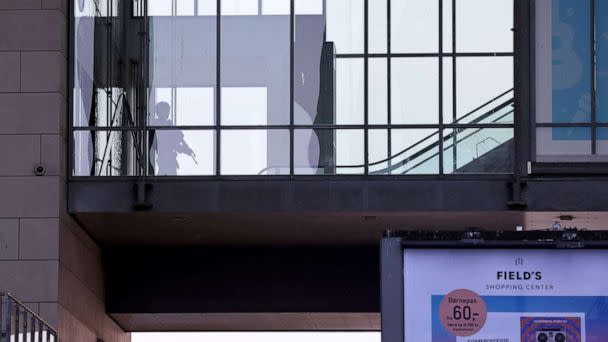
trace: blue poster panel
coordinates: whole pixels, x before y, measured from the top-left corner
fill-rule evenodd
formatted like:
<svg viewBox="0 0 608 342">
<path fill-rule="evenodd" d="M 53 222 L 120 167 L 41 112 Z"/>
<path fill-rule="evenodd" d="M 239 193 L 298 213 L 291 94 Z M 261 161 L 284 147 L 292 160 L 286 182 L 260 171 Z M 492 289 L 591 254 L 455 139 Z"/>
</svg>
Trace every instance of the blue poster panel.
<svg viewBox="0 0 608 342">
<path fill-rule="evenodd" d="M 595 13 L 596 17 L 596 98 L 596 113 L 597 121 L 605 123 L 608 122 L 608 1 L 605 0 L 595 1 L 596 5 L 596 9 Z"/>
<path fill-rule="evenodd" d="M 591 121 L 591 17 L 590 1 L 572 0 L 553 0 L 552 11 L 552 119 L 553 123 L 579 123 Z M 568 135 L 567 131 L 555 130 L 552 137 L 556 140 L 583 140 L 592 138 L 578 135 Z"/>
</svg>

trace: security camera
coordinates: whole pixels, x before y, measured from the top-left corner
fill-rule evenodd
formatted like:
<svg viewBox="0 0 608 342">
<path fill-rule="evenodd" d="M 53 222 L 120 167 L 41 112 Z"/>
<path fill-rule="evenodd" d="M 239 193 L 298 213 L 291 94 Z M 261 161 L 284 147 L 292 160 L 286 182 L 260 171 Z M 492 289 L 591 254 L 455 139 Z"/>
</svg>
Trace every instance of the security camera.
<svg viewBox="0 0 608 342">
<path fill-rule="evenodd" d="M 44 176 L 46 172 L 46 167 L 45 169 L 44 165 L 39 165 L 35 167 L 34 172 L 36 176 Z"/>
</svg>

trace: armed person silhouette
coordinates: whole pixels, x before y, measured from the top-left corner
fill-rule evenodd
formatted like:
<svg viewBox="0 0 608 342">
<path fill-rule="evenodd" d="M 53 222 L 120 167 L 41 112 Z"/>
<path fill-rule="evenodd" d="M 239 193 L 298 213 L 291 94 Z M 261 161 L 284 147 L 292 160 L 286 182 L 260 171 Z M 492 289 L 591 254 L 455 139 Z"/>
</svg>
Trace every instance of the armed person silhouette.
<svg viewBox="0 0 608 342">
<path fill-rule="evenodd" d="M 153 141 L 155 145 L 157 170 L 156 175 L 177 175 L 179 167 L 178 154 L 184 154 L 190 156 L 197 165 L 196 155 L 184 139 L 184 134 L 178 130 L 155 130 Z M 171 106 L 166 102 L 161 102 L 156 105 L 156 115 L 153 121 L 153 126 L 168 126 L 173 125 L 171 118 Z"/>
</svg>

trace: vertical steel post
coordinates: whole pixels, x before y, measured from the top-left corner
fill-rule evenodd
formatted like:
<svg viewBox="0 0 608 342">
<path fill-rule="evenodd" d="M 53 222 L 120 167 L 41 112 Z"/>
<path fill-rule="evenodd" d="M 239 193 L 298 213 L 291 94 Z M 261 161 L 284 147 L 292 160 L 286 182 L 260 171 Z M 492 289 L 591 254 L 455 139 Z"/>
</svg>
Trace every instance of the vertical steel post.
<svg viewBox="0 0 608 342">
<path fill-rule="evenodd" d="M 30 342 L 35 342 L 35 333 L 37 329 L 36 328 L 36 317 L 33 315 L 31 315 L 30 328 Z"/>
<path fill-rule="evenodd" d="M 36 342 L 43 342 L 42 338 L 43 328 L 43 323 L 40 321 L 38 321 L 38 341 Z"/>
<path fill-rule="evenodd" d="M 20 310 L 19 305 L 15 305 L 15 342 L 19 342 L 20 326 L 20 318 L 19 320 Z"/>
<path fill-rule="evenodd" d="M 384 237 L 381 242 L 380 255 L 381 269 L 381 320 L 382 342 L 404 342 L 404 289 L 403 285 L 404 281 L 403 274 L 403 249 L 401 245 L 401 238 Z"/>
<path fill-rule="evenodd" d="M 7 312 L 6 319 L 6 335 L 5 342 L 10 342 L 10 338 L 12 331 L 12 307 L 11 309 L 12 304 L 10 298 L 6 295 L 7 309 L 6 314 Z"/>
</svg>

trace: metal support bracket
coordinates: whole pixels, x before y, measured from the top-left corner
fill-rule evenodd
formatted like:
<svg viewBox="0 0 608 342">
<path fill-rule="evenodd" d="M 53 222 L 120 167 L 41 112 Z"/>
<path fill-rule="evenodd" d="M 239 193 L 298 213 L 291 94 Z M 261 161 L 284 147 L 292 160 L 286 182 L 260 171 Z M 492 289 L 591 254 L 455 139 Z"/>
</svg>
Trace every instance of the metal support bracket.
<svg viewBox="0 0 608 342">
<path fill-rule="evenodd" d="M 512 209 L 524 209 L 528 206 L 522 197 L 522 191 L 527 185 L 525 181 L 515 180 L 508 184 L 509 188 L 510 188 L 511 198 L 507 203 L 507 206 Z"/>
<path fill-rule="evenodd" d="M 142 180 L 143 181 L 139 181 L 135 184 L 136 186 L 136 200 L 134 206 L 135 210 L 142 211 L 149 210 L 153 207 L 151 203 L 148 202 L 148 198 L 147 196 L 149 191 L 152 187 L 152 184 L 146 182 Z"/>
</svg>

